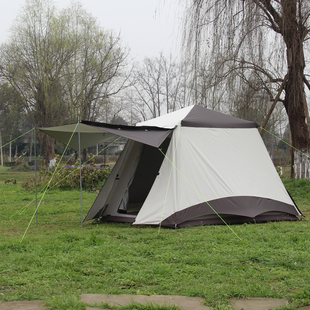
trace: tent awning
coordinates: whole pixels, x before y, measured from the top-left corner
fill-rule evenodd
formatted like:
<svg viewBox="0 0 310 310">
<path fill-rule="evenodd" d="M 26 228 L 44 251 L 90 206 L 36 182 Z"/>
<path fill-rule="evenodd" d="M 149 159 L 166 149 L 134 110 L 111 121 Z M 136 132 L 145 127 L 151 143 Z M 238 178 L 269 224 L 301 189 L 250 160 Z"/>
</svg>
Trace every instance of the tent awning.
<svg viewBox="0 0 310 310">
<path fill-rule="evenodd" d="M 38 128 L 42 131 L 53 137 L 64 144 L 68 144 L 69 147 L 77 151 L 79 148 L 78 134 L 80 131 L 80 144 L 82 149 L 101 143 L 115 140 L 117 136 L 121 136 L 136 141 L 155 147 L 159 147 L 161 144 L 168 136 L 173 129 L 166 129 L 155 127 L 147 127 L 141 126 L 141 127 L 118 125 L 114 125 L 103 123 L 87 121 L 82 121 L 79 125 L 75 124 L 45 128 Z"/>
</svg>

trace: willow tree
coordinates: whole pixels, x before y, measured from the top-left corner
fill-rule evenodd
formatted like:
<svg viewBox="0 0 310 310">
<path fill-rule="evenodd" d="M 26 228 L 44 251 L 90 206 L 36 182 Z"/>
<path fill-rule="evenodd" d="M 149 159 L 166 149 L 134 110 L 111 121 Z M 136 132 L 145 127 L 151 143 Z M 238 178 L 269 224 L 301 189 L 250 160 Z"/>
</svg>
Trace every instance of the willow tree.
<svg viewBox="0 0 310 310">
<path fill-rule="evenodd" d="M 308 45 L 310 25 L 309 19 L 310 13 L 310 5 L 309 0 L 187 0 L 188 7 L 185 28 L 185 40 L 190 51 L 194 51 L 195 77 L 201 78 L 200 72 L 202 67 L 207 72 L 204 76 L 209 86 L 209 92 L 222 100 L 231 101 L 232 95 L 240 90 L 240 84 L 246 83 L 252 89 L 260 92 L 264 91 L 268 96 L 270 102 L 280 102 L 287 115 L 290 128 L 293 146 L 304 153 L 309 154 L 309 132 L 310 124 L 305 92 L 305 85 L 310 89 L 310 85 L 306 77 L 307 63 L 304 57 L 310 57 L 306 52 Z M 295 174 L 297 178 L 309 178 L 309 172 L 308 157 L 295 150 Z"/>
</svg>

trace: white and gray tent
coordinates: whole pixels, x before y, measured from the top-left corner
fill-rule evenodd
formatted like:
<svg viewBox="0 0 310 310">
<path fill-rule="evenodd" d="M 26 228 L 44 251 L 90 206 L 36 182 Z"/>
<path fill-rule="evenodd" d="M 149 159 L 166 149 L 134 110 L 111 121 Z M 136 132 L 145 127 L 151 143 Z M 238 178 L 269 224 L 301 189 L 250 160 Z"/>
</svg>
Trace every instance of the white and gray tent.
<svg viewBox="0 0 310 310">
<path fill-rule="evenodd" d="M 133 126 L 120 126 L 94 122 L 81 122 L 87 133 L 89 128 L 100 137 L 110 138 L 114 135 L 126 137 L 128 141 L 104 186 L 98 195 L 85 220 L 99 219 L 105 221 L 127 222 L 136 225 L 160 225 L 164 227 L 183 227 L 191 225 L 224 224 L 289 220 L 299 220 L 302 215 L 286 190 L 272 162 L 261 137 L 256 123 L 240 119 L 198 106 L 191 106 Z"/>
</svg>

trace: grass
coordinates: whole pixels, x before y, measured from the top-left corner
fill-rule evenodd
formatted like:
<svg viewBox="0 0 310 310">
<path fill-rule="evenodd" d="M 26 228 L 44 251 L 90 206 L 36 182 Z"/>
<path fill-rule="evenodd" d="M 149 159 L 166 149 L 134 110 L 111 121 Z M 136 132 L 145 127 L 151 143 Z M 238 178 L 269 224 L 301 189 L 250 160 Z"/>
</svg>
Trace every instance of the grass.
<svg viewBox="0 0 310 310">
<path fill-rule="evenodd" d="M 34 172 L 33 170 L 23 171 L 21 172 L 20 170 L 16 169 L 12 169 L 8 167 L 0 166 L 0 182 L 2 181 L 9 180 L 13 180 L 13 179 L 17 181 L 22 182 L 27 179 L 34 176 Z"/>
<path fill-rule="evenodd" d="M 134 302 L 124 306 L 119 307 L 117 306 L 111 306 L 110 304 L 106 303 L 102 303 L 91 305 L 87 305 L 92 307 L 93 306 L 97 308 L 105 309 L 122 310 L 181 310 L 181 308 L 177 306 L 160 305 L 156 305 L 152 303 L 142 304 Z"/>
<path fill-rule="evenodd" d="M 83 294 L 145 294 L 197 296 L 205 298 L 206 304 L 216 309 L 229 309 L 229 300 L 233 298 L 260 297 L 287 298 L 291 304 L 284 308 L 291 309 L 310 305 L 310 255 L 310 223 L 307 219 L 310 214 L 310 183 L 303 180 L 299 181 L 285 180 L 285 184 L 306 217 L 303 221 L 260 224 L 248 224 L 231 226 L 241 241 L 225 226 L 192 227 L 176 230 L 139 227 L 131 227 L 127 224 L 97 224 L 90 222 L 85 223 L 82 231 L 80 223 L 80 193 L 76 191 L 51 190 L 46 195 L 38 211 L 38 228 L 34 220 L 25 234 L 31 218 L 34 214 L 34 193 L 25 191 L 21 186 L 22 179 L 26 177 L 22 172 L 16 183 L 4 183 L 3 171 L 0 171 L 0 235 L 0 301 L 29 300 L 43 300 L 50 309 L 85 310 L 87 306 L 81 302 L 79 296 Z M 83 192 L 83 208 L 87 211 L 96 197 L 95 193 Z M 132 305 L 126 310 L 141 309 L 137 305 Z M 172 307 L 164 308 L 157 307 L 156 310 L 172 310 Z M 20 210 L 28 203 L 29 207 L 19 214 Z"/>
</svg>

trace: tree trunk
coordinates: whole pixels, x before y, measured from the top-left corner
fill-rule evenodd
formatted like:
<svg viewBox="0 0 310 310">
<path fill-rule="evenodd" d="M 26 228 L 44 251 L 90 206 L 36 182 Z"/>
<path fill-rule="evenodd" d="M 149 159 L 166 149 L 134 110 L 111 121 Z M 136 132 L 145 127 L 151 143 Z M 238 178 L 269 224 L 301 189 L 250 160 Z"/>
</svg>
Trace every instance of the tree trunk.
<svg viewBox="0 0 310 310">
<path fill-rule="evenodd" d="M 284 105 L 289 119 L 292 141 L 293 146 L 304 153 L 308 155 L 309 145 L 309 133 L 306 121 L 306 115 L 305 110 L 306 100 L 303 81 L 305 64 L 304 58 L 303 43 L 304 36 L 303 32 L 300 28 L 296 19 L 296 12 L 297 6 L 295 0 L 284 0 L 283 10 L 284 30 L 283 37 L 287 47 L 287 58 L 288 70 L 289 70 L 287 82 L 285 86 L 285 94 Z M 305 171 L 309 168 L 307 165 L 308 157 L 300 155 L 301 153 L 294 151 L 295 159 L 295 177 L 299 179 L 305 177 L 309 178 L 309 173 Z"/>
<path fill-rule="evenodd" d="M 11 143 L 12 139 L 12 133 L 10 136 L 9 151 L 8 162 L 11 162 L 12 158 L 12 141 Z"/>
<path fill-rule="evenodd" d="M 0 152 L 1 162 L 1 166 L 3 166 L 3 152 L 2 143 L 2 139 L 1 130 L 0 133 Z"/>
<path fill-rule="evenodd" d="M 54 146 L 55 139 L 44 134 L 43 137 L 42 144 L 44 155 L 45 164 L 48 171 L 49 168 L 50 162 L 50 161 L 54 159 L 55 159 L 55 155 Z"/>
<path fill-rule="evenodd" d="M 32 133 L 31 138 L 29 152 L 29 157 L 28 161 L 31 162 L 32 158 L 32 152 L 33 142 L 34 138 L 33 140 L 33 135 Z"/>
<path fill-rule="evenodd" d="M 39 110 L 39 119 L 38 126 L 41 127 L 54 126 L 53 119 L 53 113 L 57 113 L 57 111 L 53 111 L 49 96 L 49 90 L 50 85 L 45 85 L 44 82 L 39 82 L 36 86 L 37 92 L 35 96 L 37 107 L 38 112 Z M 44 161 L 45 161 L 46 169 L 49 170 L 50 165 L 50 161 L 55 159 L 55 148 L 54 150 L 55 139 L 47 135 L 42 133 L 38 137 L 43 149 Z"/>
<path fill-rule="evenodd" d="M 86 163 L 87 159 L 87 149 L 86 148 L 82 150 L 82 159 L 81 157 L 82 163 Z"/>
<path fill-rule="evenodd" d="M 294 151 L 294 165 L 295 179 L 306 179 L 310 180 L 310 164 L 309 160 L 310 152 L 304 153 L 303 154 L 295 150 Z"/>
</svg>

